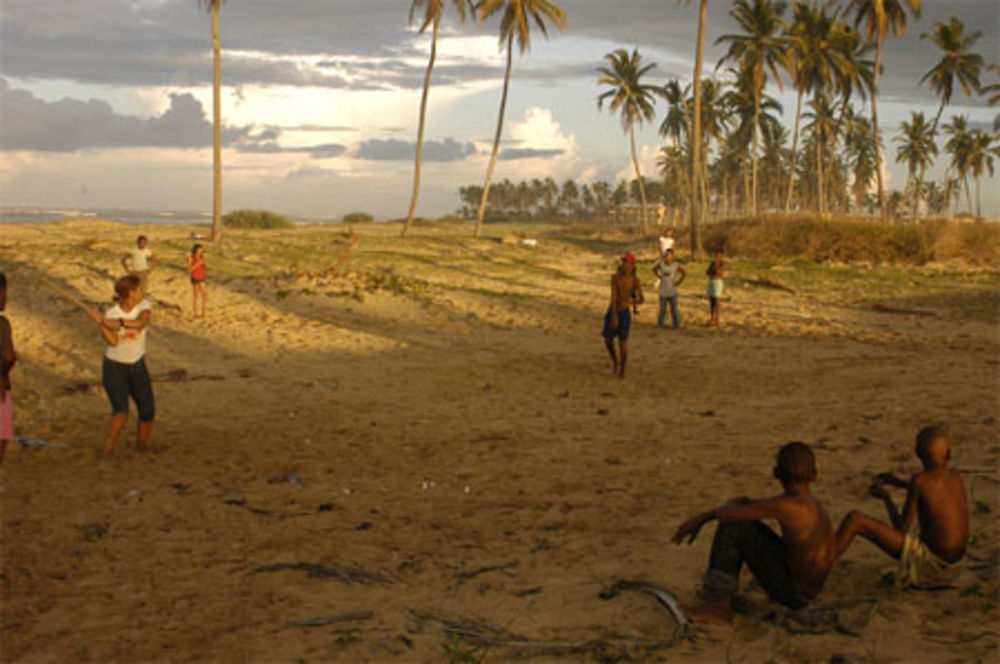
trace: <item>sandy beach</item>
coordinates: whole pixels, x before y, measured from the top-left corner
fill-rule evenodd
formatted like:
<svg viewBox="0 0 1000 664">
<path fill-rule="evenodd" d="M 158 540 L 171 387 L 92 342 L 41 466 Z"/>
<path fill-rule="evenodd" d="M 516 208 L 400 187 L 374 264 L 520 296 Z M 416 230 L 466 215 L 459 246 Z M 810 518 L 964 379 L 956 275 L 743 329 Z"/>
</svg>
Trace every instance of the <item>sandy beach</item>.
<svg viewBox="0 0 1000 664">
<path fill-rule="evenodd" d="M 278 231 L 229 231 L 222 248 L 207 245 L 209 316 L 195 321 L 184 263 L 192 227 L 144 228 L 93 220 L 0 228 L 0 266 L 10 281 L 9 315 L 21 360 L 12 374 L 18 435 L 72 447 L 11 449 L 0 473 L 2 596 L 0 600 L 0 659 L 6 662 L 510 662 L 833 662 L 992 662 L 998 655 L 1000 291 L 996 271 L 947 265 L 893 267 L 730 260 L 721 330 L 706 329 L 705 258 L 685 264 L 691 277 L 681 288 L 682 330 L 656 329 L 650 246 L 617 232 L 552 226 L 492 226 L 477 240 L 462 225 L 426 225 L 400 240 L 397 226 L 359 225 L 357 246 L 341 225 Z M 859 542 L 836 567 L 816 605 L 838 610 L 839 622 L 802 635 L 752 586 L 732 627 L 697 627 L 669 647 L 676 623 L 650 595 L 626 592 L 605 600 L 599 594 L 619 579 L 647 580 L 692 601 L 707 560 L 713 526 L 691 546 L 673 546 L 669 538 L 683 518 L 737 495 L 768 496 L 780 490 L 770 472 L 779 445 L 795 439 L 814 445 L 820 467 L 815 492 L 837 522 L 850 508 L 883 514 L 866 489 L 873 473 L 914 473 L 913 438 L 919 427 L 947 424 L 956 439 L 954 465 L 964 471 L 973 509 L 967 569 L 956 589 L 898 592 L 881 579 L 895 564 L 867 542 Z M 133 452 L 134 414 L 115 462 L 97 463 L 109 409 L 100 382 L 101 339 L 83 313 L 40 283 L 43 276 L 93 306 L 106 306 L 122 255 L 143 230 L 161 264 L 152 274 L 153 322 L 147 355 L 159 410 L 151 454 Z M 612 265 L 626 247 L 640 253 L 640 275 L 650 295 L 633 330 L 628 378 L 614 378 L 599 335 Z M 537 240 L 535 247 L 520 243 L 515 231 Z"/>
</svg>

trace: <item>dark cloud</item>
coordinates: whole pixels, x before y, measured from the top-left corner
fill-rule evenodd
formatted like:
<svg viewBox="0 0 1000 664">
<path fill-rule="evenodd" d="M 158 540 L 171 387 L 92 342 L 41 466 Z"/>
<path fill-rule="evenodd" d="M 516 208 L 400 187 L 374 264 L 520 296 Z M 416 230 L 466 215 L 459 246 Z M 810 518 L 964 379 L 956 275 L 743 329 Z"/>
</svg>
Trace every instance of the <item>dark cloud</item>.
<svg viewBox="0 0 1000 664">
<path fill-rule="evenodd" d="M 557 157 L 565 153 L 564 149 L 542 149 L 517 148 L 513 149 L 506 149 L 502 151 L 498 157 L 500 161 L 507 161 L 521 159 L 529 159 L 540 158 L 545 159 Z"/>
<path fill-rule="evenodd" d="M 6 80 L 0 79 L 0 108 L 3 116 L 1 149 L 6 150 L 30 150 L 60 152 L 103 147 L 160 147 L 195 148 L 210 145 L 212 140 L 212 125 L 207 120 L 200 102 L 189 94 L 170 94 L 170 107 L 161 115 L 151 118 L 116 114 L 107 102 L 96 100 L 83 101 L 66 98 L 55 102 L 47 102 L 37 98 L 27 91 L 10 89 Z M 247 139 L 249 129 L 226 127 L 223 132 L 223 143 L 228 144 Z"/>
<path fill-rule="evenodd" d="M 159 116 L 145 118 L 115 113 L 109 104 L 100 100 L 84 101 L 66 98 L 55 102 L 46 102 L 23 90 L 10 89 L 6 80 L 0 78 L 0 112 L 4 121 L 0 124 L 0 150 L 29 150 L 51 152 L 66 152 L 92 148 L 147 147 L 202 148 L 212 144 L 212 127 L 200 102 L 190 94 L 170 94 L 170 107 Z M 346 147 L 338 144 L 323 144 L 299 147 L 285 147 L 278 144 L 283 132 L 281 127 L 223 127 L 222 143 L 244 153 L 267 154 L 305 153 L 317 159 L 336 157 L 346 153 Z"/>
<path fill-rule="evenodd" d="M 362 142 L 358 147 L 354 156 L 359 159 L 384 161 L 411 160 L 415 158 L 415 143 L 397 139 L 372 139 Z M 423 145 L 422 157 L 425 162 L 439 162 L 458 161 L 476 153 L 476 149 L 473 143 L 461 143 L 451 138 L 447 138 L 442 141 L 425 141 Z"/>
</svg>

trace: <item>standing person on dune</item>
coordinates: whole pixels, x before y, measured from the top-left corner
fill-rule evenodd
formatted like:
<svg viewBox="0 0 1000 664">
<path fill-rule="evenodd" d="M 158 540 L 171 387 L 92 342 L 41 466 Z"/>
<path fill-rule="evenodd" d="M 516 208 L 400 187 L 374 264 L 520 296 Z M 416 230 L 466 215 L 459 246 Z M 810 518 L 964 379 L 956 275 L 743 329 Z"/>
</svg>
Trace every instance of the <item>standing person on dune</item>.
<svg viewBox="0 0 1000 664">
<path fill-rule="evenodd" d="M 188 269 L 192 286 L 192 313 L 193 317 L 198 317 L 197 308 L 198 299 L 200 294 L 202 304 L 201 311 L 201 317 L 205 317 L 206 313 L 206 291 L 205 286 L 206 274 L 206 270 L 203 245 L 199 244 L 195 244 L 192 249 L 191 254 L 188 258 Z"/>
<path fill-rule="evenodd" d="M 104 456 L 112 455 L 128 418 L 130 396 L 138 408 L 137 451 L 145 451 L 152 431 L 155 412 L 154 398 L 149 374 L 145 361 L 146 333 L 151 317 L 151 305 L 144 297 L 139 275 L 128 275 L 116 281 L 114 300 L 116 304 L 107 310 L 103 316 L 97 311 L 90 311 L 90 318 L 97 324 L 106 345 L 102 368 L 103 384 L 111 406 L 112 413 L 103 451 Z"/>
<path fill-rule="evenodd" d="M 136 242 L 136 246 L 122 257 L 121 263 L 127 274 L 139 276 L 143 290 L 148 292 L 149 288 L 149 279 L 151 270 L 156 266 L 157 260 L 152 251 L 148 245 L 148 238 L 144 235 L 138 235 Z"/>
<path fill-rule="evenodd" d="M 644 298 L 640 282 L 636 275 L 636 259 L 633 253 L 629 252 L 622 256 L 619 268 L 611 278 L 611 298 L 604 322 L 603 335 L 606 347 L 613 363 L 613 370 L 620 378 L 624 378 L 627 359 L 627 343 L 630 332 L 632 312 L 632 308 L 643 302 Z M 616 354 L 614 343 L 615 336 L 619 339 L 620 354 Z"/>
</svg>

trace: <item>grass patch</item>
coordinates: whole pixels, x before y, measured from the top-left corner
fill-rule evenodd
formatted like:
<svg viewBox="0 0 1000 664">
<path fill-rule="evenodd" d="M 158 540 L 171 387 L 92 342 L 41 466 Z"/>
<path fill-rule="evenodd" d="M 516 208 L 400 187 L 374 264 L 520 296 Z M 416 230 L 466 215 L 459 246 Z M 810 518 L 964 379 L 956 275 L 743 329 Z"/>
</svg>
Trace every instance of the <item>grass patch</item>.
<svg viewBox="0 0 1000 664">
<path fill-rule="evenodd" d="M 222 221 L 226 227 L 248 229 L 284 229 L 293 228 L 294 224 L 287 217 L 267 210 L 259 210 L 241 209 L 229 213 L 223 216 Z"/>
</svg>

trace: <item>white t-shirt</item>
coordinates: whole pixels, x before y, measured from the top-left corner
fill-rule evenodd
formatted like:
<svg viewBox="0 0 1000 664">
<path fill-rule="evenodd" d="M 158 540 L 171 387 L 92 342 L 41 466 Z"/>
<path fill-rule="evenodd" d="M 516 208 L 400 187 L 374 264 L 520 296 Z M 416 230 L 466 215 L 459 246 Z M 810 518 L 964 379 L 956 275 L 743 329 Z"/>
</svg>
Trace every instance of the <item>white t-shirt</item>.
<svg viewBox="0 0 1000 664">
<path fill-rule="evenodd" d="M 146 351 L 146 328 L 139 331 L 124 328 L 118 330 L 118 346 L 106 346 L 105 356 L 113 361 L 125 364 L 133 364 L 142 359 Z M 129 312 L 124 312 L 120 305 L 116 304 L 106 311 L 105 318 L 112 320 L 123 319 L 127 321 L 137 320 L 144 311 L 151 311 L 152 307 L 149 301 L 144 299 Z"/>
<path fill-rule="evenodd" d="M 675 297 L 678 293 L 675 283 L 678 266 L 678 262 L 666 263 L 661 259 L 659 263 L 660 283 L 660 287 L 659 292 L 661 297 Z"/>
<path fill-rule="evenodd" d="M 659 252 L 661 257 L 669 249 L 673 249 L 675 245 L 675 239 L 671 237 L 660 236 L 658 239 L 659 247 Z"/>
<path fill-rule="evenodd" d="M 131 267 L 133 271 L 143 271 L 149 269 L 149 260 L 153 253 L 148 246 L 145 248 L 134 247 L 131 251 Z"/>
</svg>

